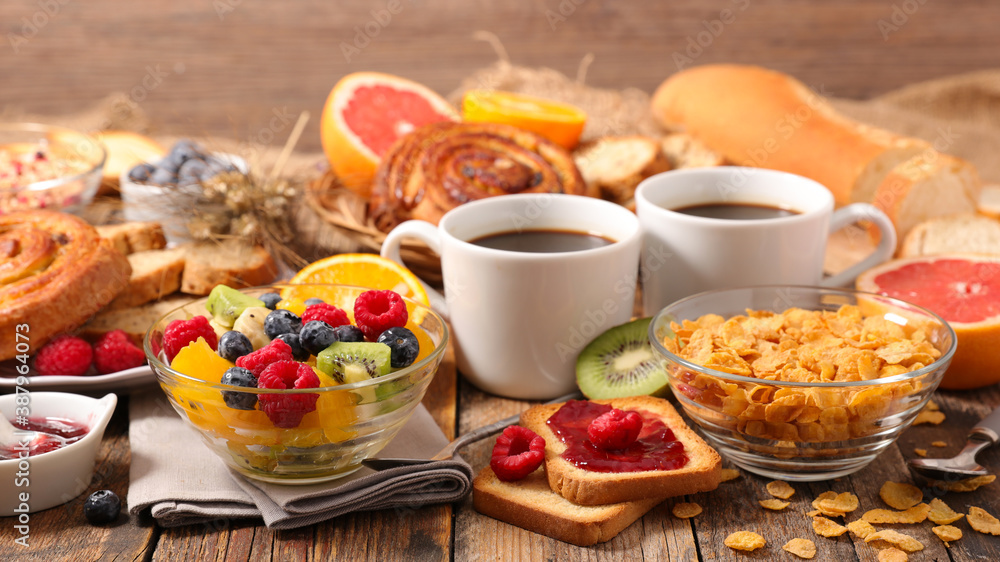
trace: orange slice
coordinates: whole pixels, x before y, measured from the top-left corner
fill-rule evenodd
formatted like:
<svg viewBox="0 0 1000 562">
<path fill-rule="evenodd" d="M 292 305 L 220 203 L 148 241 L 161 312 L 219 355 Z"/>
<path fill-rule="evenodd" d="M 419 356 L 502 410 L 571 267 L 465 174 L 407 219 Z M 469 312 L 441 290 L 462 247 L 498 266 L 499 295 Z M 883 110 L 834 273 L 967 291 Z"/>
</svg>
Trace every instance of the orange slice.
<svg viewBox="0 0 1000 562">
<path fill-rule="evenodd" d="M 457 120 L 457 112 L 447 101 L 425 86 L 393 75 L 373 72 L 357 72 L 343 77 L 332 90 L 326 102 L 321 119 L 321 142 L 332 169 L 343 184 L 364 198 L 369 196 L 376 169 L 383 155 L 398 138 L 423 125 L 440 121 Z"/>
<path fill-rule="evenodd" d="M 291 284 L 339 284 L 359 286 L 382 290 L 392 290 L 404 297 L 425 305 L 429 305 L 428 296 L 418 278 L 410 271 L 397 263 L 374 254 L 362 254 L 338 254 L 312 263 L 301 270 L 291 280 Z M 310 297 L 318 297 L 331 304 L 342 306 L 345 300 L 335 289 L 321 289 L 317 288 L 299 289 L 288 287 L 282 291 L 282 297 L 287 300 L 296 299 L 304 300 Z M 348 305 L 348 310 L 353 310 L 353 298 Z"/>
<path fill-rule="evenodd" d="M 575 148 L 579 142 L 587 117 L 583 111 L 569 104 L 509 92 L 495 91 L 469 91 L 464 95 L 462 107 L 464 120 L 472 122 L 487 122 L 508 124 L 536 133 L 568 150 Z"/>
</svg>

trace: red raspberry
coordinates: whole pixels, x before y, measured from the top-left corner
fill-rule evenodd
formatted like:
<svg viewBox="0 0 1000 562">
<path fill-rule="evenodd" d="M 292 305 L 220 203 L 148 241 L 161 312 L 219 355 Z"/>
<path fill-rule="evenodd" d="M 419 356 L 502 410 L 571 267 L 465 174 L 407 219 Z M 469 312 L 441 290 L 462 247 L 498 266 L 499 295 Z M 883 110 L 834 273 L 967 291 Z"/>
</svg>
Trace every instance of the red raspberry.
<svg viewBox="0 0 1000 562">
<path fill-rule="evenodd" d="M 625 449 L 637 440 L 643 425 L 642 417 L 637 412 L 631 411 L 626 412 L 616 408 L 606 412 L 595 418 L 588 427 L 588 433 L 591 443 L 601 449 Z"/>
<path fill-rule="evenodd" d="M 127 334 L 123 330 L 119 329 L 107 333 L 101 336 L 94 345 L 94 365 L 99 373 L 106 374 L 120 371 L 140 366 L 145 363 L 145 353 L 133 343 Z"/>
<path fill-rule="evenodd" d="M 69 335 L 60 335 L 38 350 L 35 357 L 35 368 L 41 376 L 79 376 L 85 374 L 91 365 L 93 354 L 90 344 L 81 338 Z"/>
<path fill-rule="evenodd" d="M 526 428 L 518 426 L 508 426 L 497 439 L 492 452 L 490 466 L 498 478 L 502 481 L 513 481 L 522 479 L 537 469 L 544 460 L 545 442 L 543 438 Z"/>
<path fill-rule="evenodd" d="M 254 376 L 259 378 L 263 370 L 269 365 L 279 361 L 289 361 L 293 360 L 293 355 L 292 348 L 284 341 L 280 339 L 275 339 L 265 346 L 247 355 L 239 357 L 236 361 L 236 366 L 244 368 L 252 372 Z"/>
<path fill-rule="evenodd" d="M 350 324 L 349 317 L 345 311 L 335 306 L 325 303 L 320 303 L 308 306 L 301 316 L 302 324 L 312 321 L 322 321 L 333 327 Z"/>
<path fill-rule="evenodd" d="M 293 428 L 299 425 L 304 415 L 315 410 L 319 394 L 259 394 L 258 401 L 261 409 L 277 428 Z M 288 360 L 282 360 L 268 365 L 261 373 L 258 379 L 258 388 L 279 389 L 295 388 L 296 389 L 319 387 L 319 380 L 313 368 L 306 364 Z"/>
<path fill-rule="evenodd" d="M 218 338 L 207 317 L 201 316 L 196 316 L 188 320 L 174 320 L 165 328 L 163 338 L 163 348 L 167 356 L 168 362 L 172 360 L 181 349 L 193 342 L 199 337 L 203 337 L 213 350 L 217 349 Z"/>
<path fill-rule="evenodd" d="M 355 322 L 364 334 L 367 340 L 374 342 L 388 328 L 405 326 L 408 319 L 408 314 L 405 303 L 399 294 L 390 290 L 371 290 L 360 294 L 356 299 L 354 305 Z"/>
</svg>

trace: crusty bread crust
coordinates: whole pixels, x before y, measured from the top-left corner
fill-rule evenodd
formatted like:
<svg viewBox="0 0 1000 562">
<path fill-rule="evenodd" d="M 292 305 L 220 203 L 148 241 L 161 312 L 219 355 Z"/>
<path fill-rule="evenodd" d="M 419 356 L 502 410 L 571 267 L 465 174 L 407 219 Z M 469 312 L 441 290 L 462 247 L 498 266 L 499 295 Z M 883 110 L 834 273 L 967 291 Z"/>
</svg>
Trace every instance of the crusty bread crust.
<svg viewBox="0 0 1000 562">
<path fill-rule="evenodd" d="M 101 237 L 109 240 L 117 250 L 125 256 L 138 252 L 165 248 L 167 243 L 162 225 L 156 222 L 128 222 L 110 225 L 103 225 L 95 227 Z"/>
<path fill-rule="evenodd" d="M 1000 255 L 1000 222 L 996 218 L 974 213 L 963 213 L 938 217 L 920 223 L 910 230 L 903 242 L 899 252 L 899 257 L 912 257 L 960 252 L 967 252 Z"/>
<path fill-rule="evenodd" d="M 107 309 L 111 310 L 135 307 L 162 298 L 179 290 L 185 265 L 185 253 L 183 249 L 173 248 L 174 249 L 150 250 L 129 254 L 128 259 L 132 272 L 128 287 L 109 304 Z"/>
<path fill-rule="evenodd" d="M 203 242 L 183 245 L 187 257 L 181 283 L 181 291 L 187 294 L 198 295 L 207 295 L 217 284 L 224 284 L 233 288 L 242 288 L 263 285 L 274 281 L 278 273 L 277 264 L 267 250 L 260 246 L 252 246 L 238 240 L 228 240 L 220 243 Z"/>
<path fill-rule="evenodd" d="M 827 101 L 800 82 L 782 73 L 755 66 L 718 64 L 693 67 L 672 75 L 659 86 L 652 99 L 652 112 L 661 124 L 672 130 L 683 130 L 704 142 L 734 164 L 782 170 L 814 179 L 832 191 L 838 205 L 868 199 L 886 172 L 899 163 L 929 148 L 926 142 L 901 136 L 852 121 L 838 114 Z"/>
<path fill-rule="evenodd" d="M 193 301 L 195 297 L 180 294 L 176 294 L 163 299 L 137 307 L 112 310 L 108 307 L 102 310 L 79 329 L 76 334 L 86 339 L 94 341 L 107 332 L 120 329 L 124 331 L 135 344 L 141 345 L 146 332 L 153 324 L 167 313 L 177 308 Z"/>
<path fill-rule="evenodd" d="M 521 414 L 520 423 L 544 438 L 546 442 L 546 470 L 550 488 L 575 504 L 590 506 L 639 500 L 653 497 L 662 499 L 675 496 L 713 490 L 718 486 L 721 476 L 721 457 L 687 426 L 668 400 L 647 396 L 592 401 L 625 410 L 643 410 L 657 415 L 673 432 L 676 438 L 683 444 L 689 460 L 685 466 L 676 470 L 660 470 L 625 473 L 600 473 L 579 468 L 559 456 L 567 448 L 550 429 L 546 422 L 563 404 L 548 404 L 534 407 Z"/>
<path fill-rule="evenodd" d="M 498 479 L 490 467 L 486 466 L 473 481 L 473 505 L 478 512 L 513 525 L 563 541 L 580 546 L 588 546 L 610 540 L 662 501 L 660 498 L 646 498 L 640 501 L 627 502 L 597 506 L 580 506 L 572 503 L 550 489 L 543 468 L 539 469 L 520 481 L 503 482 Z"/>
<path fill-rule="evenodd" d="M 661 150 L 657 140 L 639 135 L 617 137 L 613 136 L 605 137 L 579 148 L 572 156 L 584 180 L 596 192 L 600 192 L 601 196 L 620 204 L 626 204 L 633 199 L 634 192 L 639 183 L 647 177 L 670 169 L 669 162 Z"/>
</svg>

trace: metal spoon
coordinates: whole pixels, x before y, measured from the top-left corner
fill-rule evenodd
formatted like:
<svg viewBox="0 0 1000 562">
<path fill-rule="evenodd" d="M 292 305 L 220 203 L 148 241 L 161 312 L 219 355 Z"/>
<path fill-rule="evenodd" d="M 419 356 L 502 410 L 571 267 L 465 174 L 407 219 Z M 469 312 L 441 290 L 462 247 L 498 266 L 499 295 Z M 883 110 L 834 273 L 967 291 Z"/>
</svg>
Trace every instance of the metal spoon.
<svg viewBox="0 0 1000 562">
<path fill-rule="evenodd" d="M 469 432 L 455 439 L 438 453 L 429 459 L 403 458 L 372 458 L 361 461 L 363 465 L 374 470 L 381 470 L 403 466 L 409 466 L 434 462 L 453 458 L 457 451 L 466 445 L 480 440 L 500 432 L 507 427 L 518 422 L 521 414 L 517 414 Z M 578 391 L 554 399 L 546 404 L 551 404 L 565 402 L 569 400 L 582 398 L 582 394 Z"/>
<path fill-rule="evenodd" d="M 971 429 L 966 446 L 958 455 L 949 459 L 909 459 L 908 464 L 912 471 L 918 475 L 933 481 L 949 482 L 987 474 L 988 470 L 976 462 L 975 457 L 982 449 L 1000 442 L 1000 407 L 996 407 L 990 414 Z"/>
</svg>

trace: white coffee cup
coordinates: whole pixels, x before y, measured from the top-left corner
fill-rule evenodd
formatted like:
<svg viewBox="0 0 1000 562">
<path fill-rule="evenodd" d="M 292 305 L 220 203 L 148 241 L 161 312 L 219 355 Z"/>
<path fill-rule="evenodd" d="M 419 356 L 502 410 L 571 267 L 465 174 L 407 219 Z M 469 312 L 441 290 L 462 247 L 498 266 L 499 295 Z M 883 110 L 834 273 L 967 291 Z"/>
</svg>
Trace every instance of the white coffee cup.
<svg viewBox="0 0 1000 562">
<path fill-rule="evenodd" d="M 884 213 L 868 203 L 856 203 L 834 210 L 834 200 L 828 189 L 811 179 L 779 171 L 741 167 L 715 167 L 664 172 L 643 180 L 635 192 L 636 208 L 643 233 L 641 268 L 643 310 L 646 315 L 652 315 L 674 301 L 702 291 L 731 287 L 775 284 L 841 286 L 850 282 L 861 272 L 890 258 L 894 251 L 897 238 L 891 221 Z M 823 278 L 823 262 L 828 238 L 831 233 L 862 220 L 872 222 L 881 233 L 879 244 L 873 252 L 858 263 L 833 276 Z M 774 218 L 751 219 L 709 218 L 682 213 L 677 210 L 705 204 L 746 204 L 790 210 L 796 214 Z"/>
<path fill-rule="evenodd" d="M 519 194 L 488 198 L 461 205 L 446 213 L 437 226 L 423 221 L 406 221 L 391 231 L 382 246 L 381 255 L 400 263 L 400 245 L 404 238 L 416 237 L 441 256 L 445 295 L 432 294 L 432 305 L 448 318 L 455 336 L 457 364 L 460 372 L 479 388 L 491 393 L 519 399 L 550 399 L 575 390 L 575 361 L 581 349 L 601 332 L 630 320 L 633 312 L 640 246 L 639 222 L 633 213 L 622 207 L 596 198 L 558 194 Z M 599 235 L 614 242 L 601 247 L 556 253 L 537 253 L 487 248 L 471 242 L 490 235 L 535 230 L 552 230 Z"/>
</svg>

